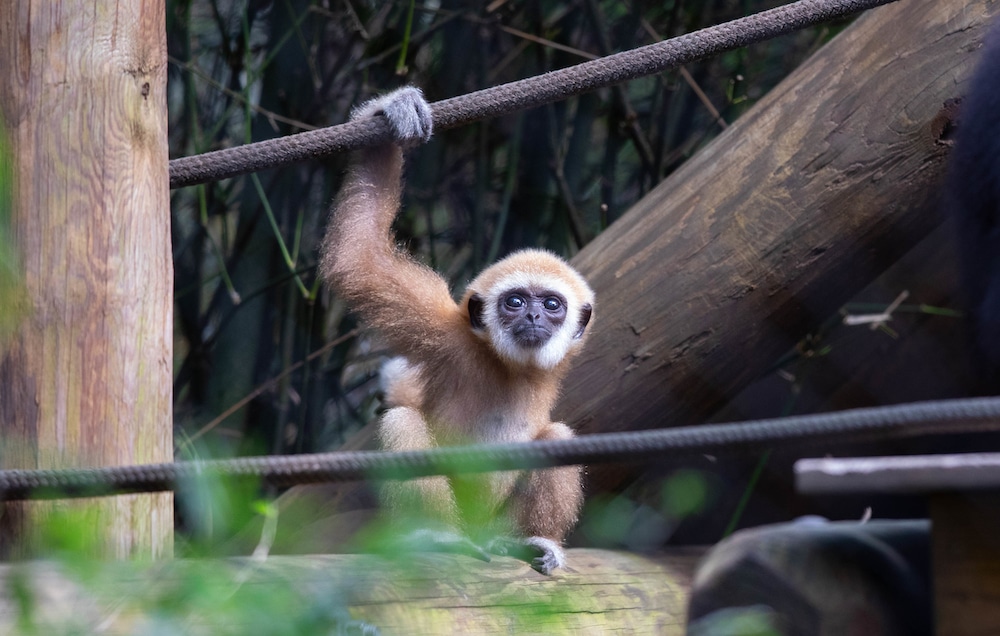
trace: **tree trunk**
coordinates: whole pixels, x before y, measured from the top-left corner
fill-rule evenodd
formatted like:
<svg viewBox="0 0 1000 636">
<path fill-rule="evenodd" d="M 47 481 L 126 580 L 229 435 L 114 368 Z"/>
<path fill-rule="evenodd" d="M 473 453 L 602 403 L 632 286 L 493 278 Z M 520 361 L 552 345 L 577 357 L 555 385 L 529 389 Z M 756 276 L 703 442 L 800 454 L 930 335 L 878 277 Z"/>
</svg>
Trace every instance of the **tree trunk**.
<svg viewBox="0 0 1000 636">
<path fill-rule="evenodd" d="M 3 440 L 2 468 L 44 468 L 172 461 L 172 297 L 167 150 L 165 6 L 163 1 L 4 0 L 0 7 L 0 103 L 14 164 L 13 234 L 19 250 L 29 307 L 16 333 L 0 348 L 0 434 Z M 158 494 L 108 498 L 85 503 L 94 515 L 100 550 L 107 557 L 170 555 L 172 548 L 172 495 Z M 29 522 L 37 521 L 52 504 L 5 504 L 0 511 L 0 555 L 22 554 Z"/>
<path fill-rule="evenodd" d="M 869 11 L 780 84 L 746 114 L 578 254 L 574 261 L 598 293 L 592 334 L 566 382 L 557 415 L 584 433 L 645 429 L 701 423 L 939 224 L 936 206 L 947 156 L 945 101 L 964 94 L 991 16 L 1000 12 L 998 5 L 981 1 L 909 0 Z"/>
</svg>

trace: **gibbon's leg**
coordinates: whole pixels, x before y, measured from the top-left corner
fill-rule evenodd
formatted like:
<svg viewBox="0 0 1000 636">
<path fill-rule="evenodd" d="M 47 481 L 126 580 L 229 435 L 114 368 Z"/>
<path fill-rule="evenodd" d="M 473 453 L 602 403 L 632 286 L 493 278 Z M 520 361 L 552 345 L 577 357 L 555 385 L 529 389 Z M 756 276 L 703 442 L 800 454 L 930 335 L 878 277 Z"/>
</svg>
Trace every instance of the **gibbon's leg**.
<svg viewBox="0 0 1000 636">
<path fill-rule="evenodd" d="M 405 524 L 409 522 L 413 527 L 401 528 L 401 544 L 411 550 L 426 550 L 458 553 L 489 561 L 490 557 L 478 546 L 455 530 L 458 526 L 458 514 L 454 496 L 448 480 L 444 477 L 427 477 L 409 481 L 386 481 L 381 488 L 381 496 L 384 504 L 394 521 Z M 416 409 L 408 407 L 394 407 L 383 413 L 378 426 L 378 437 L 381 448 L 387 451 L 404 451 L 430 449 L 436 446 L 421 413 Z"/>
<path fill-rule="evenodd" d="M 490 549 L 499 554 L 507 554 L 530 561 L 533 568 L 544 574 L 551 574 L 552 570 L 565 566 L 565 556 L 561 544 L 567 534 L 577 521 L 583 500 L 582 469 L 578 465 L 532 471 L 523 476 L 509 499 L 509 510 L 520 536 L 510 539 L 499 539 L 490 545 Z M 572 430 L 563 423 L 552 423 L 537 436 L 535 440 L 549 440 L 568 439 L 574 436 Z"/>
<path fill-rule="evenodd" d="M 427 517 L 450 527 L 455 527 L 458 520 L 455 502 L 447 477 L 427 477 L 408 481 L 391 481 L 384 484 L 382 490 L 385 503 L 396 515 Z M 429 449 L 436 446 L 420 412 L 410 407 L 394 407 L 383 413 L 378 426 L 378 438 L 381 448 L 387 451 L 405 451 Z"/>
</svg>

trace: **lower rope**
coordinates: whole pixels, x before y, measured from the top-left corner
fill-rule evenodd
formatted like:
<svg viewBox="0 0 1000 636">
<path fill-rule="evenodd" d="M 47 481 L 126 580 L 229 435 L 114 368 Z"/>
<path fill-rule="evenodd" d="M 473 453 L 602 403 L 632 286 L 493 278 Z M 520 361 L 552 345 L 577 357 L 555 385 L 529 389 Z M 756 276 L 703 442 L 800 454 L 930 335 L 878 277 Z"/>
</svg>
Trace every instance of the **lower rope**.
<svg viewBox="0 0 1000 636">
<path fill-rule="evenodd" d="M 926 435 L 1000 431 L 1000 398 L 991 397 L 927 402 L 723 424 L 702 425 L 644 431 L 588 435 L 566 440 L 513 444 L 454 447 L 404 452 L 360 451 L 199 461 L 86 469 L 46 470 L 0 470 L 0 500 L 83 497 L 174 490 L 196 484 L 200 477 L 224 478 L 253 477 L 275 486 L 371 479 L 407 479 L 426 476 L 531 469 L 568 465 L 642 461 L 650 459 L 804 446 L 812 444 L 900 439 Z"/>
</svg>

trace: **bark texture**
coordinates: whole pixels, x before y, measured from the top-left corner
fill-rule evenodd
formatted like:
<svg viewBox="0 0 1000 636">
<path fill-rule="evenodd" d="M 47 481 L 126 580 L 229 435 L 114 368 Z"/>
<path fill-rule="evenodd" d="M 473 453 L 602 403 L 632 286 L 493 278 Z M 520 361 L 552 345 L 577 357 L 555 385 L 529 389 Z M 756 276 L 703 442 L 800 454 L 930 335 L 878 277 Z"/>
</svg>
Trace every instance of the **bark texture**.
<svg viewBox="0 0 1000 636">
<path fill-rule="evenodd" d="M 13 231 L 19 248 L 28 303 L 21 327 L 0 351 L 0 433 L 4 440 L 0 464 L 4 468 L 40 468 L 172 461 L 172 286 L 167 149 L 165 6 L 163 0 L 110 1 L 58 0 L 47 1 L 11 0 L 0 3 L 0 107 L 11 150 L 15 188 Z M 171 554 L 173 518 L 171 494 L 114 497 L 91 503 L 106 556 Z M 0 515 L 0 554 L 18 554 L 30 519 L 52 504 L 5 504 Z"/>
</svg>

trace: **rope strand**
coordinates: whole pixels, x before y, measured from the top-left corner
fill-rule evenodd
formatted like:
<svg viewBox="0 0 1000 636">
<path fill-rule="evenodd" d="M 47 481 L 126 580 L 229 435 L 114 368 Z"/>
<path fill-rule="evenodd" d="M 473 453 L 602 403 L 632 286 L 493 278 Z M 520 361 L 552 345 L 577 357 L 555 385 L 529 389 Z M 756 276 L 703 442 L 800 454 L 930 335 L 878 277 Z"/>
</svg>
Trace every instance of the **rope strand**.
<svg viewBox="0 0 1000 636">
<path fill-rule="evenodd" d="M 645 431 L 588 435 L 566 440 L 513 444 L 452 447 L 403 452 L 354 451 L 287 456 L 274 456 L 86 469 L 48 470 L 0 470 L 0 500 L 81 497 L 172 490 L 194 482 L 200 476 L 258 478 L 274 486 L 284 487 L 298 484 L 373 479 L 408 479 L 426 476 L 544 468 L 564 465 L 628 462 L 711 453 L 744 452 L 769 448 L 801 447 L 820 443 L 902 439 L 926 435 L 1000 431 L 1000 398 L 971 398 L 858 409 L 829 413 L 721 424 L 714 424 Z"/>
<path fill-rule="evenodd" d="M 632 79 L 661 72 L 692 61 L 782 35 L 818 23 L 851 15 L 896 0 L 799 0 L 799 1 L 657 43 L 528 78 L 432 103 L 434 128 L 441 130 L 538 106 Z M 381 143 L 389 140 L 389 132 L 383 118 L 369 118 L 312 131 L 171 160 L 169 166 L 171 188 L 189 186 Z"/>
</svg>

